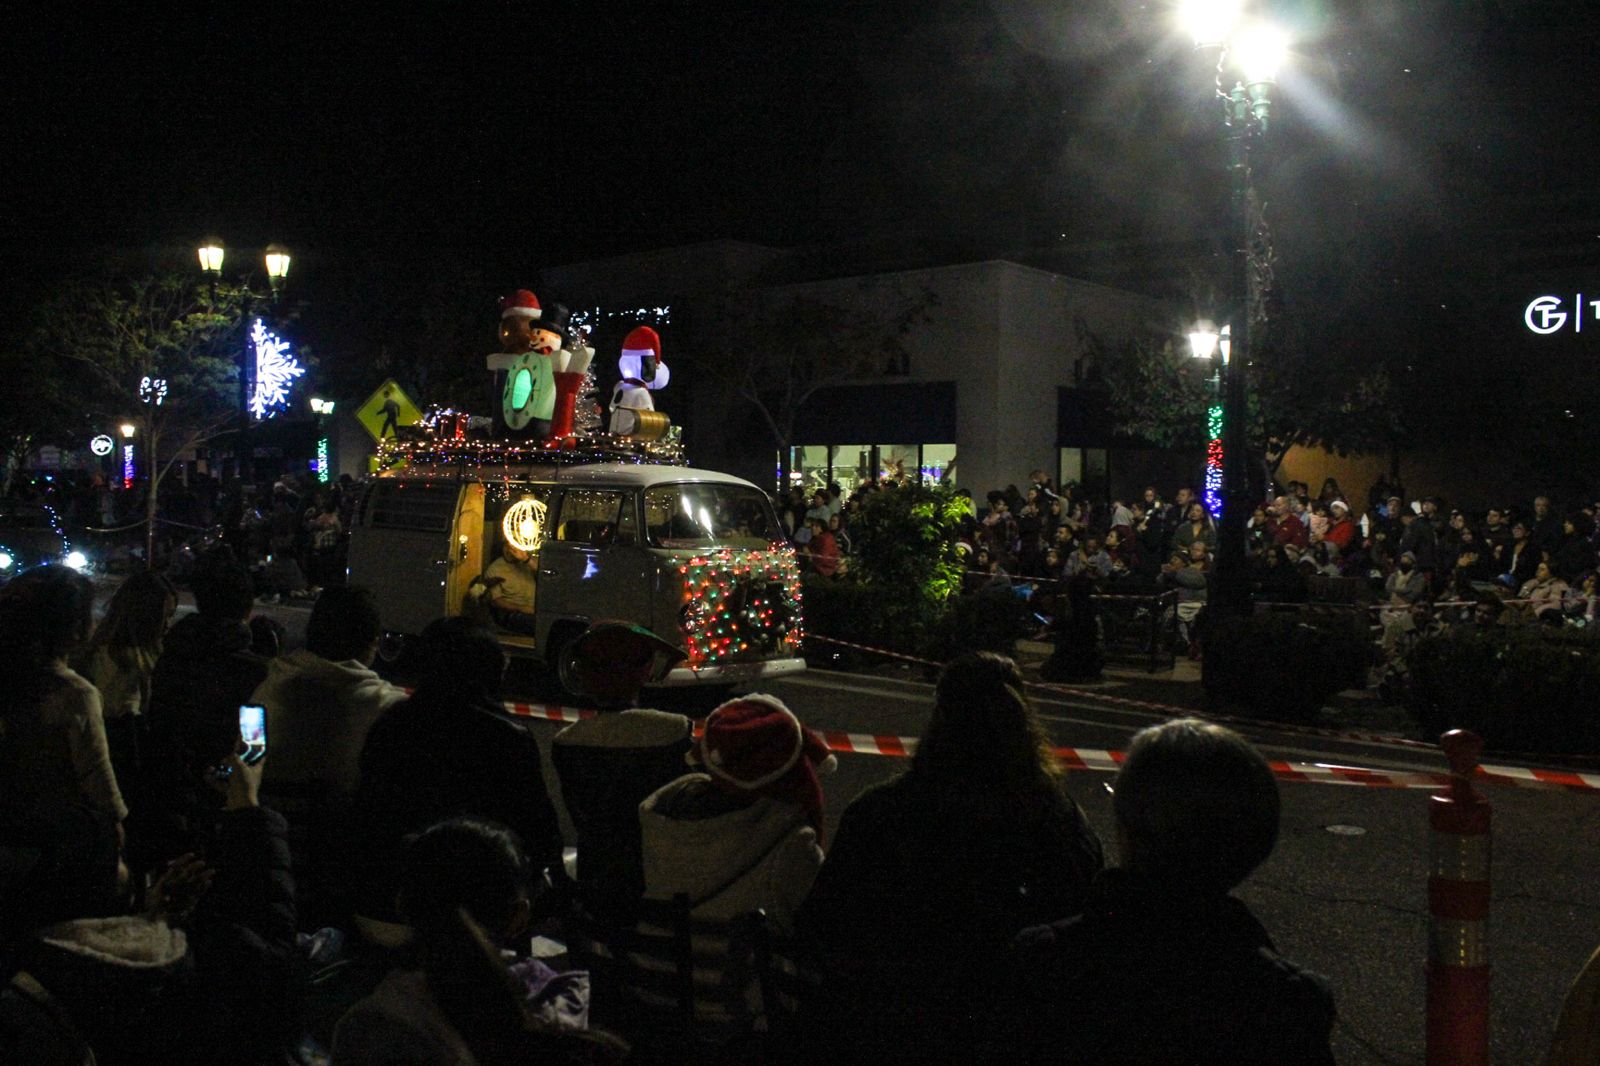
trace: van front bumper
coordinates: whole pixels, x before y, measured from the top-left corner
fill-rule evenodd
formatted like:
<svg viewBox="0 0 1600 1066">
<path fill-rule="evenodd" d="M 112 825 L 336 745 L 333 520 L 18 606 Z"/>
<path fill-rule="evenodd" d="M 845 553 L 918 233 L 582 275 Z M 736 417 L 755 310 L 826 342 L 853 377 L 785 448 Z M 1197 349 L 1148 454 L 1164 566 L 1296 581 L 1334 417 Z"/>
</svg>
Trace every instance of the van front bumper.
<svg viewBox="0 0 1600 1066">
<path fill-rule="evenodd" d="M 704 666 L 698 670 L 683 666 L 672 669 L 657 685 L 664 687 L 723 684 L 739 684 L 768 679 L 801 672 L 806 668 L 804 659 L 798 657 Z"/>
</svg>

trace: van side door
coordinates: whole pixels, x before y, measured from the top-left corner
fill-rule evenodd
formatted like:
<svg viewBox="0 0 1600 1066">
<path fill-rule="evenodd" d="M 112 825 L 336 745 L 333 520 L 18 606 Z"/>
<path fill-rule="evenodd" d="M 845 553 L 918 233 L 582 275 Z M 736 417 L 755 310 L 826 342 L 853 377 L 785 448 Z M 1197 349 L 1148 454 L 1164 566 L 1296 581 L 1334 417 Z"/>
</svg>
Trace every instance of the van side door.
<svg viewBox="0 0 1600 1066">
<path fill-rule="evenodd" d="M 350 583 L 369 588 L 377 598 L 382 626 L 388 631 L 416 634 L 427 624 L 446 613 L 446 586 L 453 560 L 451 533 L 457 515 L 461 485 L 380 478 L 370 484 L 351 532 L 348 563 Z"/>
<path fill-rule="evenodd" d="M 600 619 L 623 619 L 649 626 L 654 565 L 639 536 L 636 492 L 621 488 L 581 488 L 569 486 L 563 491 L 556 525 L 541 546 L 538 559 L 538 596 L 539 630 L 542 636 L 561 621 L 574 620 L 584 624 Z"/>
</svg>

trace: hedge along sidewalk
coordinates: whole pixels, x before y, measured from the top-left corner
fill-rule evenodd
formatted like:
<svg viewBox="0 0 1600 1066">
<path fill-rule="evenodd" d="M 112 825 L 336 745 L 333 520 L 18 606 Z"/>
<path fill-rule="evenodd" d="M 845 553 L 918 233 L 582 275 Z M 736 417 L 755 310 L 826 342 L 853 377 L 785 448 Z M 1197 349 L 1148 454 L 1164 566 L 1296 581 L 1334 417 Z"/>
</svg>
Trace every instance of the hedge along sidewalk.
<svg viewBox="0 0 1600 1066">
<path fill-rule="evenodd" d="M 1252 729 L 1367 743 L 1378 743 L 1398 747 L 1437 753 L 1437 745 L 1421 741 L 1381 734 L 1349 732 L 1247 717 L 1213 714 L 1190 708 L 1132 699 L 1060 684 L 1027 681 L 1027 687 L 1052 693 L 1068 695 L 1090 701 L 1125 707 L 1168 718 L 1190 717 Z M 805 639 L 846 647 L 904 661 L 938 668 L 945 664 L 922 658 L 806 632 Z M 1600 782 L 1600 777 L 1556 769 L 1525 771 L 1520 768 L 1505 768 L 1513 778 L 1528 773 L 1553 775 L 1552 780 L 1557 786 L 1569 786 L 1582 790 L 1600 786 L 1587 784 L 1589 778 Z M 1522 759 L 1532 762 L 1551 761 L 1600 762 L 1600 755 L 1573 755 L 1541 753 L 1495 752 L 1502 757 Z"/>
</svg>

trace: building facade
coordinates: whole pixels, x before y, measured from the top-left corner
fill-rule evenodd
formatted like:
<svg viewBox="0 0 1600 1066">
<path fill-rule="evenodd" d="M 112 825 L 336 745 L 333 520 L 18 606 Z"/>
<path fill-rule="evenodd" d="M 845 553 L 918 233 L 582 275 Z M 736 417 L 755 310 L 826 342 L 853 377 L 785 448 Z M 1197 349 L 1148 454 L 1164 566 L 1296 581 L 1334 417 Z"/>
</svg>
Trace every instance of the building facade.
<svg viewBox="0 0 1600 1066">
<path fill-rule="evenodd" d="M 1112 350 L 1133 336 L 1175 334 L 1177 317 L 1164 303 L 1142 295 L 1002 260 L 832 277 L 800 276 L 794 259 L 781 250 L 729 242 L 714 243 L 551 268 L 541 276 L 541 294 L 578 308 L 593 305 L 603 321 L 632 306 L 656 314 L 674 384 L 656 402 L 683 425 L 691 459 L 771 486 L 784 477 L 808 487 L 835 481 L 847 491 L 869 477 L 896 476 L 949 481 L 976 493 L 1022 481 L 1036 468 L 1104 495 L 1129 491 L 1146 480 L 1185 478 L 1194 458 L 1159 455 L 1118 440 L 1094 384 L 1093 350 Z M 623 321 L 594 335 L 601 372 L 614 371 L 610 335 L 632 323 Z"/>
</svg>

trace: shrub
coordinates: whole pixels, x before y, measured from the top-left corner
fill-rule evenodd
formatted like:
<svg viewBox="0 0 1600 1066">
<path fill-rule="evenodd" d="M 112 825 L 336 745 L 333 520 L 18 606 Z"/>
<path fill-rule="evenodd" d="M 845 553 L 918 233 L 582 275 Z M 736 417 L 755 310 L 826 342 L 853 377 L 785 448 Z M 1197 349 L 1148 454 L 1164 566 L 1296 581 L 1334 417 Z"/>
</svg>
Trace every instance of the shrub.
<svg viewBox="0 0 1600 1066">
<path fill-rule="evenodd" d="M 961 596 L 951 600 L 932 626 L 920 652 L 922 656 L 938 662 L 947 662 L 966 651 L 991 651 L 1010 656 L 1014 654 L 1016 641 L 1030 632 L 1032 620 L 1027 602 L 1008 589 L 987 589 L 970 596 Z"/>
<path fill-rule="evenodd" d="M 902 649 L 929 628 L 961 586 L 963 565 L 955 540 L 962 517 L 969 513 L 970 501 L 945 487 L 906 485 L 870 493 L 849 526 L 853 546 L 848 578 L 874 591 L 873 608 L 882 621 L 884 635 Z"/>
<path fill-rule="evenodd" d="M 1215 621 L 1206 635 L 1202 668 L 1203 687 L 1209 699 L 1222 710 L 1265 720 L 1303 722 L 1312 720 L 1328 698 L 1345 689 L 1364 686 L 1374 651 L 1364 612 L 1316 613 L 1267 613 Z"/>
<path fill-rule="evenodd" d="M 856 581 L 845 578 L 825 578 L 815 574 L 806 574 L 803 581 L 804 632 L 860 644 L 878 647 L 882 628 L 871 590 Z M 808 639 L 803 648 L 808 664 L 851 668 L 861 661 L 860 654 L 834 644 Z"/>
<path fill-rule="evenodd" d="M 1409 682 L 1406 695 L 1407 707 L 1429 738 L 1458 727 L 1479 733 L 1492 750 L 1588 754 L 1600 750 L 1600 635 L 1589 631 L 1530 625 L 1488 628 L 1460 627 L 1418 642 L 1408 658 Z"/>
</svg>

